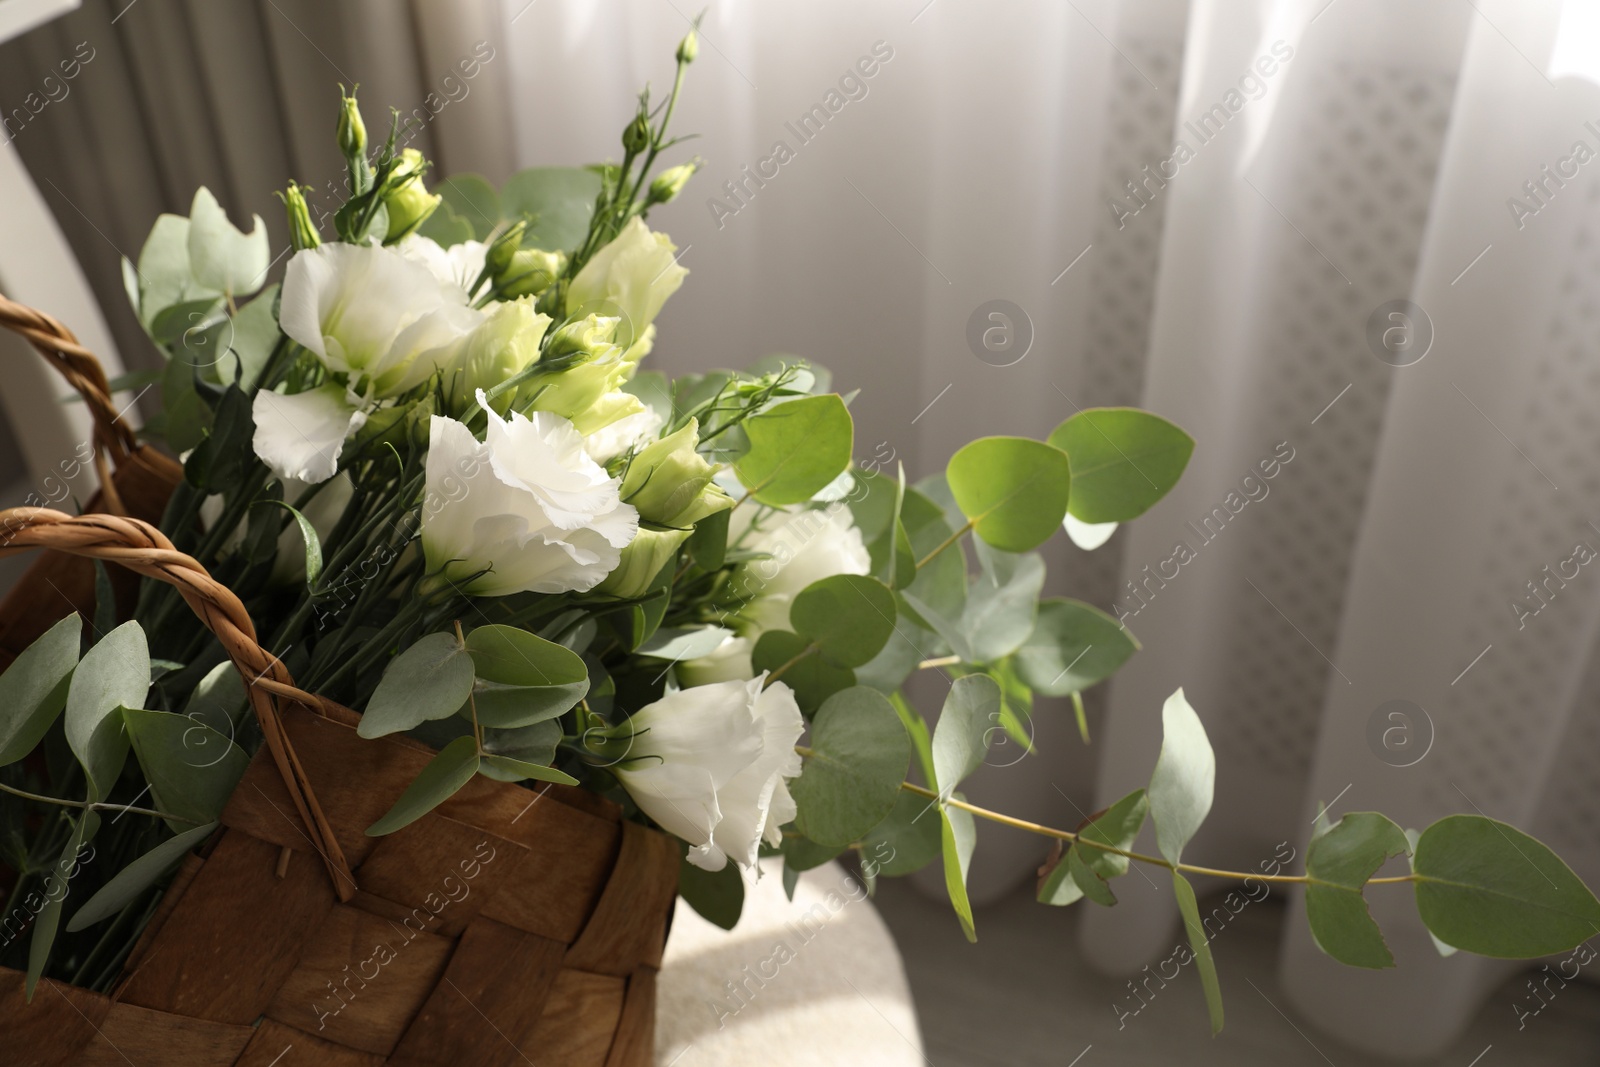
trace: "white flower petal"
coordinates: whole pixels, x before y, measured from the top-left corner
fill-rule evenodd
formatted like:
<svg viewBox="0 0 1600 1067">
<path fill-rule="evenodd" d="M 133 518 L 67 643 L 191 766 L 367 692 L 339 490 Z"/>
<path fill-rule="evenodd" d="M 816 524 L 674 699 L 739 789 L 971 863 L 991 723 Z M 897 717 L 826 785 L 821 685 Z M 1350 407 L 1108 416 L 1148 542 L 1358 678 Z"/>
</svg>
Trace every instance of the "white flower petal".
<svg viewBox="0 0 1600 1067">
<path fill-rule="evenodd" d="M 293 395 L 285 395 L 265 390 L 257 393 L 253 403 L 253 415 L 256 428 L 253 443 L 255 452 L 279 478 L 295 478 L 307 483 L 320 483 L 333 475 L 345 440 L 365 423 L 366 416 L 347 400 L 345 390 L 336 384 Z"/>
</svg>

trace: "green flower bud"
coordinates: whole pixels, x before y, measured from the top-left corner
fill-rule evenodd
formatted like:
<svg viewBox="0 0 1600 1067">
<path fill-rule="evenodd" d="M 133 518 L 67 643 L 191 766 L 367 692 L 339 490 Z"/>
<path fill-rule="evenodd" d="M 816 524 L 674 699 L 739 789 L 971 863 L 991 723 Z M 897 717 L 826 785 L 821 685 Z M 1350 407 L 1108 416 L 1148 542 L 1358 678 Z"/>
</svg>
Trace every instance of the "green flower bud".
<svg viewBox="0 0 1600 1067">
<path fill-rule="evenodd" d="M 682 545 L 690 535 L 691 530 L 670 530 L 660 531 L 641 528 L 634 540 L 622 549 L 620 563 L 597 588 L 598 592 L 624 597 L 638 597 L 648 591 L 653 580 L 663 569 L 674 562 Z"/>
<path fill-rule="evenodd" d="M 288 226 L 293 248 L 297 251 L 319 247 L 321 243 L 320 234 L 310 215 L 310 211 L 301 187 L 296 183 L 291 181 L 286 191 L 278 195 L 285 205 Z"/>
<path fill-rule="evenodd" d="M 615 335 L 620 322 L 620 318 L 591 314 L 583 318 L 566 323 L 553 334 L 545 352 L 545 358 L 550 359 L 582 353 L 591 358 L 599 358 L 615 347 Z"/>
<path fill-rule="evenodd" d="M 494 278 L 499 295 L 508 298 L 540 295 L 557 279 L 565 268 L 567 259 L 564 252 L 548 252 L 537 249 L 518 249 L 513 253 L 509 265 Z"/>
<path fill-rule="evenodd" d="M 677 196 L 698 168 L 698 163 L 689 163 L 670 168 L 658 175 L 652 182 L 649 188 L 648 199 L 650 204 L 663 204 L 671 201 Z"/>
<path fill-rule="evenodd" d="M 505 274 L 511 265 L 516 252 L 520 249 L 526 227 L 525 221 L 518 219 L 498 235 L 491 244 L 486 254 L 485 263 L 491 277 L 498 278 Z"/>
<path fill-rule="evenodd" d="M 427 164 L 418 150 L 407 148 L 402 153 L 400 162 L 386 184 L 383 202 L 389 219 L 385 242 L 394 242 L 412 232 L 429 217 L 442 201 L 442 195 L 428 193 L 421 176 Z"/>
<path fill-rule="evenodd" d="M 732 506 L 733 500 L 711 480 L 716 468 L 697 453 L 698 423 L 692 418 L 683 428 L 648 445 L 633 458 L 623 479 L 620 491 L 621 500 L 635 507 L 645 520 L 684 530 L 712 514 Z"/>
<path fill-rule="evenodd" d="M 646 116 L 641 112 L 625 129 L 622 136 L 623 147 L 630 153 L 639 154 L 649 147 L 652 135 L 652 131 Z"/>
<path fill-rule="evenodd" d="M 677 63 L 684 65 L 691 64 L 697 58 L 698 50 L 698 37 L 696 29 L 691 29 L 689 33 L 681 40 L 676 53 Z"/>
<path fill-rule="evenodd" d="M 337 140 L 340 151 L 349 160 L 365 157 L 367 148 L 367 134 L 356 98 L 353 94 L 345 95 L 341 86 L 341 110 L 337 128 Z"/>
</svg>

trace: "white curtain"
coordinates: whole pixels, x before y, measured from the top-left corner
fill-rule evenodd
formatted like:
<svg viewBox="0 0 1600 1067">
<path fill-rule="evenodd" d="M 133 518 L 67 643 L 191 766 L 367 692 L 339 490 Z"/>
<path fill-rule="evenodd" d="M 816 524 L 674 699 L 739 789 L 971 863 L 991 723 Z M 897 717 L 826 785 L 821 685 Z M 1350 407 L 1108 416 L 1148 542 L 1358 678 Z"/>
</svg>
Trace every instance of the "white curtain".
<svg viewBox="0 0 1600 1067">
<path fill-rule="evenodd" d="M 982 802 L 1067 825 L 1146 780 L 1158 749 L 1161 698 L 1184 685 L 1219 750 L 1218 802 L 1192 855 L 1253 870 L 1287 842 L 1301 852 L 1317 811 L 1383 810 L 1417 827 L 1453 811 L 1480 811 L 1533 829 L 1600 885 L 1600 824 L 1588 761 L 1600 754 L 1600 671 L 1591 671 L 1600 579 L 1574 560 L 1577 544 L 1600 550 L 1600 370 L 1593 327 L 1600 302 L 1600 165 L 1580 166 L 1574 141 L 1600 153 L 1595 24 L 1588 3 L 1287 0 L 985 5 L 910 0 L 892 5 L 727 3 L 711 9 L 680 120 L 707 164 L 683 202 L 659 213 L 695 274 L 664 316 L 657 359 L 674 371 L 738 364 L 775 349 L 814 357 L 860 388 L 858 453 L 891 447 L 915 477 L 936 469 L 956 446 L 978 433 L 1042 434 L 1080 406 L 1139 403 L 1184 424 L 1200 442 L 1188 474 L 1168 499 L 1093 555 L 1066 546 L 1052 553 L 1052 589 L 1121 609 L 1145 648 L 1115 682 L 1086 751 L 1058 707 L 1041 708 L 1036 759 L 998 752 L 971 791 Z M 632 87 L 648 78 L 662 89 L 688 8 L 505 0 L 519 164 L 613 156 Z M 1285 918 L 1282 985 L 1299 1013 L 1358 1046 L 1422 1056 L 1448 1043 L 1507 965 L 1436 954 L 1404 888 L 1370 894 L 1400 968 L 1375 974 L 1333 965 L 1310 943 L 1298 905 Z M 1117 908 L 1086 917 L 1083 945 L 1102 967 L 1128 973 L 1167 953 L 1179 935 L 1169 893 L 1130 877 Z M 1018 364 L 979 360 L 967 343 L 968 316 L 988 300 L 1010 300 L 1031 320 L 1032 347 Z M 1031 875 L 1038 842 L 984 827 L 974 890 L 991 901 Z M 880 40 L 893 56 L 802 145 L 797 123 Z M 772 153 L 777 140 L 794 153 L 763 185 L 744 178 Z"/>
<path fill-rule="evenodd" d="M 1146 781 L 1157 752 L 1161 699 L 1182 684 L 1219 751 L 1219 798 L 1192 856 L 1246 870 L 1305 843 L 1316 811 L 1382 810 L 1416 827 L 1453 811 L 1481 811 L 1533 830 L 1600 885 L 1597 804 L 1600 571 L 1579 561 L 1600 548 L 1600 372 L 1594 333 L 1600 306 L 1600 33 L 1591 0 L 1077 0 L 725 3 L 706 13 L 699 59 L 674 122 L 705 166 L 683 197 L 652 218 L 676 239 L 692 278 L 663 314 L 655 361 L 672 372 L 744 364 L 775 350 L 811 357 L 857 388 L 858 456 L 903 460 L 912 478 L 937 470 L 960 443 L 985 432 L 1041 435 L 1082 406 L 1138 403 L 1179 422 L 1199 441 L 1190 470 L 1170 497 L 1094 553 L 1054 546 L 1049 589 L 1120 610 L 1145 648 L 1090 706 L 1093 745 L 1082 745 L 1063 706 L 1039 708 L 1035 758 L 999 749 L 968 791 L 981 803 L 1064 826 Z M 193 184 L 207 181 L 240 218 L 255 210 L 282 229 L 268 192 L 289 175 L 317 182 L 333 171 L 328 102 L 337 79 L 364 81 L 363 100 L 411 109 L 433 92 L 451 97 L 420 142 L 446 173 L 478 170 L 497 183 L 519 166 L 613 158 L 637 86 L 669 87 L 672 48 L 698 9 L 674 0 L 253 1 L 102 0 L 7 47 L 0 77 L 7 106 L 86 34 L 101 51 L 67 98 L 15 143 L 79 257 L 131 366 L 142 362 L 136 328 L 122 311 L 115 265 L 161 209 L 183 209 Z M 1297 908 L 1285 917 L 1281 987 L 1299 1015 L 1359 1046 L 1423 1055 L 1448 1043 L 1507 965 L 1434 953 L 1404 889 L 1373 890 L 1372 906 L 1401 965 L 1383 974 L 1345 970 L 1317 953 Z M 1108 972 L 1130 973 L 1167 954 L 1179 936 L 1168 895 L 1131 876 L 1115 909 L 1085 915 L 1083 947 Z M 1042 855 L 1037 839 L 985 826 L 972 888 L 990 902 L 1025 882 Z M 992 301 L 1006 301 L 1017 347 L 997 354 L 968 342 Z M 482 40 L 496 51 L 466 94 L 442 80 Z M 917 695 L 931 711 L 942 687 L 930 671 Z"/>
</svg>

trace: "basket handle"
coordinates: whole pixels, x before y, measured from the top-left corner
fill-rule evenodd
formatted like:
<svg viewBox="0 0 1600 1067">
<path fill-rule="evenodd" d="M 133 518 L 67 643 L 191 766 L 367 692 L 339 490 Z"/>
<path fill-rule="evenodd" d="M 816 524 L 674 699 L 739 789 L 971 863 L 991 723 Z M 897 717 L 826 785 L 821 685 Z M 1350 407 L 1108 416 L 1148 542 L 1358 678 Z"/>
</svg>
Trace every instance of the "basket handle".
<svg viewBox="0 0 1600 1067">
<path fill-rule="evenodd" d="M 112 401 L 109 382 L 98 359 L 80 343 L 70 329 L 48 314 L 0 295 L 0 324 L 23 336 L 64 378 L 85 401 L 94 423 L 92 440 L 96 467 L 105 504 L 115 513 L 123 513 L 121 502 L 106 466 L 107 459 L 114 467 L 123 464 L 138 446 L 134 433 L 121 418 Z"/>
<path fill-rule="evenodd" d="M 141 520 L 105 514 L 68 515 L 51 509 L 18 507 L 0 510 L 0 557 L 38 547 L 113 562 L 142 575 L 174 586 L 206 628 L 214 634 L 245 681 L 247 693 L 273 759 L 295 805 L 327 867 L 340 899 L 349 900 L 357 888 L 347 861 L 283 727 L 276 700 L 287 699 L 321 712 L 319 699 L 296 688 L 282 661 L 261 648 L 252 622 L 242 602 L 228 587 L 214 579 L 197 560 L 177 550 L 161 530 Z"/>
</svg>

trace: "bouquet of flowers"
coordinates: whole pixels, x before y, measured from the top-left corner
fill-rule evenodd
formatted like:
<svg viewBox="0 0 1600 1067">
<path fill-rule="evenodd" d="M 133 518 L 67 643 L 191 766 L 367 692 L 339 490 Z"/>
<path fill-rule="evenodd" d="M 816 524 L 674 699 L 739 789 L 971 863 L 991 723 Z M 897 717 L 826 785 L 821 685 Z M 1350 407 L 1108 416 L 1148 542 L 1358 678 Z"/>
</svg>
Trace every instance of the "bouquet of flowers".
<svg viewBox="0 0 1600 1067">
<path fill-rule="evenodd" d="M 1046 567 L 1035 550 L 1064 526 L 1086 545 L 1153 506 L 1183 473 L 1193 440 L 1153 413 L 1123 407 L 1073 412 L 1046 440 L 986 436 L 959 449 L 942 472 L 912 483 L 902 468 L 855 461 L 849 402 L 819 365 L 783 360 L 671 379 L 647 368 L 659 311 L 688 274 L 649 217 L 683 190 L 697 162 L 656 169 L 697 38 L 679 44 L 672 93 L 654 109 L 646 92 L 623 132 L 620 163 L 522 171 L 500 189 L 468 176 L 430 187 L 418 152 L 370 139 L 354 96 L 342 98 L 336 136 L 348 168 L 347 197 L 318 211 L 310 190 L 291 183 L 283 194 L 293 245 L 279 285 L 263 285 L 273 262 L 262 220 L 243 233 L 204 188 L 186 217 L 162 215 L 125 278 L 134 310 L 164 357 L 161 412 L 142 431 L 183 461 L 159 531 L 237 597 L 298 690 L 359 710 L 361 738 L 405 734 L 437 752 L 367 834 L 399 833 L 480 776 L 517 788 L 583 787 L 681 843 L 680 894 L 709 919 L 731 929 L 761 856 L 782 856 L 784 879 L 851 852 L 867 884 L 940 862 L 959 923 L 975 936 L 965 883 L 980 819 L 1026 828 L 1051 840 L 1037 895 L 1045 905 L 1115 904 L 1111 883 L 1135 861 L 1168 868 L 1217 1029 L 1223 1021 L 1217 979 L 1189 876 L 1230 874 L 1188 864 L 1183 852 L 1211 806 L 1215 761 L 1200 718 L 1179 690 L 1164 705 L 1165 742 L 1150 781 L 1072 831 L 1034 825 L 968 803 L 959 788 L 997 742 L 1025 748 L 1036 696 L 1070 698 L 1087 741 L 1081 693 L 1114 673 L 1139 647 L 1119 621 L 1080 600 L 1042 596 Z M 297 689 L 237 671 L 230 652 L 171 585 L 145 580 L 130 613 L 119 613 L 108 568 L 98 564 L 93 618 L 61 619 L 0 675 L 0 807 L 10 894 L 0 959 L 28 975 L 110 990 L 182 856 L 205 845 L 257 747 L 275 742 L 262 704 Z M 1394 963 L 1362 896 L 1367 884 L 1408 883 L 1441 950 L 1528 957 L 1570 949 L 1600 928 L 1600 901 L 1536 839 L 1479 815 L 1451 816 L 1417 834 L 1374 812 L 1319 824 L 1301 873 L 1272 878 L 1305 887 L 1309 925 L 1325 952 L 1356 967 Z M 934 728 L 901 689 L 916 671 L 941 671 L 949 688 Z M 53 514 L 14 508 L 5 544 Z M 1148 815 L 1160 855 L 1132 851 Z M 1375 879 L 1380 866 L 1404 853 L 1411 870 Z"/>
</svg>

